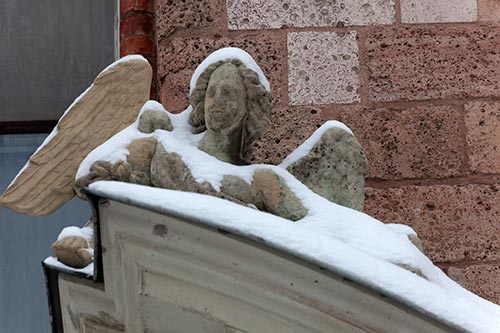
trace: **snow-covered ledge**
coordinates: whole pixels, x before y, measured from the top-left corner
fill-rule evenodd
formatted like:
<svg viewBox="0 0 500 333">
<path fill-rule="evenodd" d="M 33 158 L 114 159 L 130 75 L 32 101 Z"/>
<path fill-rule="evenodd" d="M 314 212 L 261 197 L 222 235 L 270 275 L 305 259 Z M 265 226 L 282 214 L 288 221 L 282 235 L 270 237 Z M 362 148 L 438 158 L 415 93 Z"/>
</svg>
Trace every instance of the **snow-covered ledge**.
<svg viewBox="0 0 500 333">
<path fill-rule="evenodd" d="M 96 198 L 101 242 L 104 282 L 95 284 L 84 278 L 59 273 L 58 282 L 64 332 L 83 332 L 100 329 L 110 332 L 164 332 L 166 328 L 173 332 L 332 332 L 465 332 L 494 325 L 496 316 L 489 317 L 485 309 L 474 309 L 474 302 L 463 302 L 416 275 L 395 266 L 395 271 L 385 271 L 386 265 L 374 262 L 362 262 L 363 255 L 357 252 L 345 258 L 340 245 L 332 241 L 326 248 L 320 235 L 310 232 L 296 224 L 262 219 L 264 213 L 216 198 L 189 193 L 163 190 L 158 196 L 155 189 L 125 183 L 99 182 L 90 186 L 90 191 Z M 384 287 L 377 281 L 364 281 L 363 271 L 369 269 L 388 281 Z M 461 310 L 462 319 L 449 317 Z M 407 291 L 410 297 L 419 297 L 413 301 L 403 295 Z M 244 219 L 236 216 L 243 211 L 246 215 Z M 352 261 L 348 266 L 336 261 L 343 261 Z M 253 225 L 245 224 L 250 219 L 255 220 Z M 317 251 L 310 252 L 310 246 L 316 247 Z M 338 251 L 328 255 L 329 249 Z M 212 214 L 203 216 L 210 209 Z M 357 266 L 359 274 L 353 273 Z"/>
</svg>

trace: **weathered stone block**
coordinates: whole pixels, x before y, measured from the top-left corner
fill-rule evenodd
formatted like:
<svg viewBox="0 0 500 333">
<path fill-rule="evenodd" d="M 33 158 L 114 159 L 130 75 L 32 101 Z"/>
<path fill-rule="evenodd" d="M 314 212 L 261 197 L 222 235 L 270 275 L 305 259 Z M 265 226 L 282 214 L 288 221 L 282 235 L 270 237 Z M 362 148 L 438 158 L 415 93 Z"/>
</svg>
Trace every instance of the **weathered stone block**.
<svg viewBox="0 0 500 333">
<path fill-rule="evenodd" d="M 463 267 L 451 267 L 447 269 L 447 274 L 453 279 L 466 288 L 482 297 L 487 299 L 495 303 L 500 304 L 500 266 L 496 264 L 480 264 Z"/>
<path fill-rule="evenodd" d="M 158 0 L 156 4 L 157 30 L 157 37 L 159 41 L 171 35 L 176 31 L 181 29 L 204 28 L 216 28 L 220 26 L 223 19 L 223 0 L 206 0 L 188 1 L 166 0 Z"/>
<path fill-rule="evenodd" d="M 313 146 L 306 155 L 287 166 L 287 170 L 311 190 L 332 202 L 354 209 L 363 211 L 364 197 L 365 178 L 368 172 L 367 160 L 361 146 L 355 137 L 349 132 L 342 128 L 330 128 L 324 131 L 319 139 Z"/>
<path fill-rule="evenodd" d="M 189 84 L 193 71 L 188 70 L 184 70 L 177 73 L 172 73 L 161 80 L 159 85 L 160 89 L 160 100 L 163 105 L 169 112 L 176 113 L 181 112 L 186 109 L 189 104 Z"/>
<path fill-rule="evenodd" d="M 270 83 L 274 105 L 282 103 L 286 92 L 282 91 L 284 71 L 285 47 L 284 35 L 273 33 L 250 33 L 230 39 L 226 37 L 212 38 L 208 37 L 192 38 L 175 38 L 168 42 L 160 45 L 158 52 L 158 67 L 161 89 L 161 101 L 170 112 L 178 112 L 184 110 L 189 104 L 188 98 L 189 92 L 189 82 L 196 67 L 211 53 L 219 48 L 231 46 L 240 48 L 248 52 L 256 61 L 262 69 Z"/>
<path fill-rule="evenodd" d="M 477 20 L 477 11 L 476 0 L 460 0 L 446 1 L 424 0 L 401 0 L 401 17 L 403 23 L 433 23 L 456 22 L 472 22 Z"/>
<path fill-rule="evenodd" d="M 388 179 L 417 178 L 439 178 L 462 175 L 465 171 L 463 169 L 466 157 L 465 150 L 465 136 L 462 124 L 462 112 L 450 106 L 418 106 L 409 108 L 397 109 L 386 108 L 382 109 L 352 109 L 341 111 L 341 118 L 354 132 L 361 144 L 367 157 L 369 165 L 369 177 Z"/>
<path fill-rule="evenodd" d="M 409 225 L 415 229 L 423 243 L 426 253 L 433 261 L 440 262 L 467 260 L 500 260 L 500 205 L 500 184 L 493 185 L 478 185 L 456 186 L 443 185 L 437 186 L 411 186 L 399 188 L 380 189 L 366 188 L 365 212 L 387 223 L 401 223 Z"/>
<path fill-rule="evenodd" d="M 477 0 L 478 15 L 478 19 L 481 21 L 500 21 L 500 1 L 496 0 Z"/>
<path fill-rule="evenodd" d="M 310 104 L 349 103 L 359 102 L 360 98 L 358 92 L 360 84 L 358 74 L 359 66 L 357 36 L 356 32 L 341 33 L 329 32 L 293 32 L 288 34 L 288 87 L 290 104 Z"/>
<path fill-rule="evenodd" d="M 467 132 L 467 140 L 470 164 L 473 171 L 483 173 L 500 173 L 500 103 L 495 103 L 473 102 L 465 105 L 466 113 L 465 121 Z"/>
<path fill-rule="evenodd" d="M 500 47 L 500 27 L 487 27 L 471 26 L 455 27 L 435 26 L 433 27 L 399 27 L 375 29 L 369 32 L 365 41 L 365 46 L 368 72 L 369 98 L 374 101 L 419 100 L 443 98 L 456 98 L 500 96 Z"/>
<path fill-rule="evenodd" d="M 390 24 L 395 22 L 395 9 L 394 0 L 346 0 L 339 2 L 334 0 L 318 1 L 310 1 L 305 4 L 300 0 L 279 1 L 275 0 L 268 1 L 256 0 L 241 1 L 233 0 L 227 0 L 228 22 L 228 27 L 233 30 L 244 29 L 274 29 L 284 27 L 306 27 L 360 25 L 383 24 Z"/>
<path fill-rule="evenodd" d="M 339 118 L 331 113 L 327 119 L 319 108 L 310 106 L 299 106 L 297 107 L 292 107 L 276 108 L 272 110 L 270 118 L 271 122 L 271 126 L 264 136 L 255 142 L 251 159 L 252 163 L 280 164 L 283 160 L 288 155 L 301 144 L 318 128 L 327 120 Z"/>
</svg>

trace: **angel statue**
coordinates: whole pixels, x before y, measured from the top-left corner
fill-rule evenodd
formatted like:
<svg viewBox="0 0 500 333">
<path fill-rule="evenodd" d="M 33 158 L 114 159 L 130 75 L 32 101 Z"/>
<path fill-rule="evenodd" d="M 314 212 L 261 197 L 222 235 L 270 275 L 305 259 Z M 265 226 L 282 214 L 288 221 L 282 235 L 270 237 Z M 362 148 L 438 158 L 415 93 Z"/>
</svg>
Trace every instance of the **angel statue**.
<svg viewBox="0 0 500 333">
<path fill-rule="evenodd" d="M 37 215 L 48 215 L 81 190 L 99 181 L 119 181 L 148 186 L 206 194 L 222 198 L 294 221 L 303 222 L 311 215 L 327 211 L 327 207 L 336 203 L 358 210 L 362 210 L 364 195 L 364 177 L 367 171 L 367 163 L 361 147 L 349 128 L 337 121 L 330 121 L 323 125 L 278 166 L 259 164 L 249 166 L 248 157 L 254 142 L 268 129 L 271 100 L 269 84 L 261 70 L 249 54 L 237 48 L 224 48 L 213 53 L 196 68 L 190 83 L 190 106 L 181 114 L 171 114 L 155 101 L 146 101 L 151 77 L 151 70 L 146 60 L 137 56 L 125 57 L 102 72 L 91 87 L 71 105 L 59 122 L 56 128 L 1 197 L 1 203 L 19 212 Z M 404 233 L 418 245 L 413 234 L 405 229 Z M 133 109 L 137 115 L 134 123 L 132 119 Z M 332 219 L 328 212 L 324 220 Z"/>
<path fill-rule="evenodd" d="M 338 121 L 327 121 L 279 165 L 249 164 L 249 155 L 256 139 L 263 135 L 270 125 L 271 97 L 269 84 L 260 68 L 248 53 L 236 48 L 223 48 L 209 55 L 196 69 L 190 82 L 190 105 L 183 113 L 171 114 L 157 101 L 148 101 L 152 72 L 147 60 L 140 56 L 128 56 L 119 60 L 100 73 L 94 82 L 66 111 L 52 132 L 0 197 L 0 203 L 18 212 L 36 215 L 49 215 L 75 195 L 82 196 L 86 193 L 113 195 L 116 200 L 131 204 L 141 202 L 149 207 L 176 208 L 178 212 L 217 224 L 221 221 L 230 229 L 230 223 L 250 237 L 271 236 L 260 240 L 279 249 L 285 243 L 289 252 L 312 263 L 324 256 L 340 273 L 359 271 L 358 279 L 368 287 L 388 285 L 387 289 L 408 302 L 416 299 L 426 306 L 430 302 L 415 291 L 415 286 L 428 286 L 426 295 L 442 289 L 447 300 L 454 293 L 462 301 L 467 298 L 492 310 L 492 305 L 465 291 L 453 282 L 424 255 L 419 239 L 410 227 L 398 224 L 385 224 L 361 212 L 364 198 L 364 178 L 367 172 L 367 162 L 360 145 L 349 128 Z M 62 269 L 93 268 L 93 228 L 78 228 L 64 229 L 52 247 L 57 259 L 49 258 L 54 265 L 67 264 Z M 395 285 L 396 277 L 403 277 Z M 181 196 L 186 202 L 176 201 Z"/>
<path fill-rule="evenodd" d="M 248 183 L 243 178 L 230 174 L 223 174 L 220 186 L 213 186 L 208 182 L 199 181 L 185 162 L 183 154 L 170 151 L 157 141 L 177 141 L 181 138 L 198 138 L 197 148 L 221 161 L 236 165 L 248 165 L 248 157 L 254 141 L 268 129 L 271 98 L 266 81 L 262 82 L 258 72 L 247 67 L 243 61 L 232 58 L 212 62 L 209 57 L 195 83 L 190 95 L 191 108 L 185 111 L 189 116 L 190 133 L 179 133 L 187 127 L 183 124 L 176 132 L 176 125 L 160 128 L 166 132 L 171 131 L 173 135 L 165 140 L 167 133 L 151 135 L 150 130 L 142 131 L 147 137 L 143 135 L 131 141 L 126 148 L 129 153 L 127 157 L 112 163 L 105 156 L 93 157 L 94 161 L 85 175 L 77 178 L 76 187 L 85 187 L 97 180 L 115 180 L 170 189 L 182 190 L 218 196 L 238 203 L 254 206 L 261 210 L 295 221 L 299 220 L 307 214 L 307 210 L 282 178 L 270 168 L 261 166 L 253 172 L 252 180 Z M 354 208 L 361 206 L 363 199 L 355 196 L 362 194 L 362 183 L 366 169 L 366 161 L 359 144 L 350 131 L 339 124 L 323 129 L 316 145 L 310 148 L 310 155 L 287 160 L 288 168 L 307 182 L 320 185 L 312 188 L 328 193 L 325 188 L 332 188 L 330 192 L 340 193 L 339 198 L 346 199 L 343 203 L 353 203 Z M 174 118 L 159 105 L 149 102 L 143 108 L 138 121 L 138 129 L 160 129 L 153 123 L 164 117 L 163 124 L 171 124 Z M 343 193 L 351 189 L 345 184 L 340 184 L 332 174 L 341 180 L 354 182 L 359 190 L 355 193 Z M 337 147 L 325 147 L 325 141 L 330 139 Z M 318 168 L 322 168 L 323 179 L 317 179 Z M 222 49 L 212 57 L 234 50 Z M 258 68 L 254 62 L 250 62 L 250 67 Z"/>
</svg>

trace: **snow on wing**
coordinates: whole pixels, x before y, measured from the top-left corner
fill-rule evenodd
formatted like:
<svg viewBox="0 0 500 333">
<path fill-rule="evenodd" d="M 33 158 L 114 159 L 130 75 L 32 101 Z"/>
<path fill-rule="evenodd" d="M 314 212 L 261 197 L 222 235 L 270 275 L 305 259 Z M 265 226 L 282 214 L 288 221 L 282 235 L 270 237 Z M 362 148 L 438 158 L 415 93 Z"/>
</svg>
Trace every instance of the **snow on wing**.
<svg viewBox="0 0 500 333">
<path fill-rule="evenodd" d="M 9 186 L 0 198 L 0 203 L 16 212 L 32 215 L 49 215 L 69 200 L 74 196 L 73 186 L 76 173 L 81 162 L 92 150 L 135 121 L 137 115 L 141 107 L 149 98 L 152 70 L 147 60 L 140 56 L 127 56 L 110 65 L 99 74 L 92 85 L 69 107 L 59 121 L 56 127 L 39 149 L 33 154 L 27 164 Z"/>
</svg>

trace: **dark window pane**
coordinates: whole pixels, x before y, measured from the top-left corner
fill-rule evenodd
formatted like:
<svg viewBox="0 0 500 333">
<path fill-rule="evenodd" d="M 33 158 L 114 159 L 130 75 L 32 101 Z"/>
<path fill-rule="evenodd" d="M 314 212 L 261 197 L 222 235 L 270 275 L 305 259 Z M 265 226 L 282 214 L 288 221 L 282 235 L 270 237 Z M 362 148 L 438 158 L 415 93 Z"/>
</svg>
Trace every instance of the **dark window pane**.
<svg viewBox="0 0 500 333">
<path fill-rule="evenodd" d="M 98 72 L 114 60 L 114 30 L 117 0 L 73 0 L 69 1 L 51 0 L 0 0 L 0 72 L 2 77 L 0 81 L 0 122 L 10 121 L 51 120 L 58 119 L 63 112 L 71 103 L 92 81 Z"/>
</svg>

